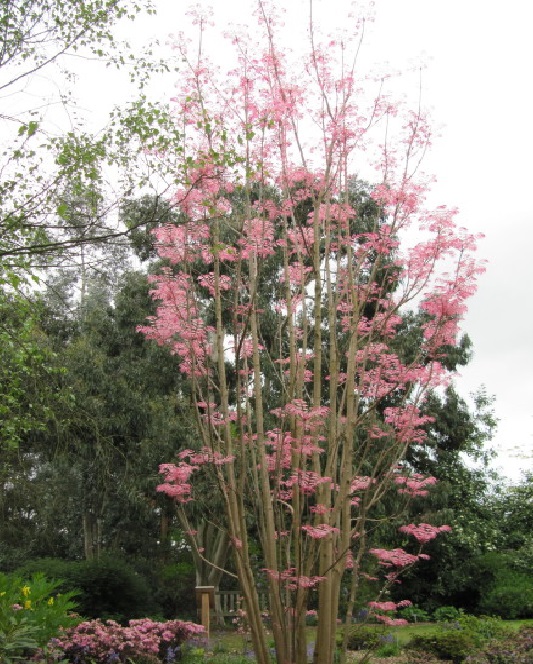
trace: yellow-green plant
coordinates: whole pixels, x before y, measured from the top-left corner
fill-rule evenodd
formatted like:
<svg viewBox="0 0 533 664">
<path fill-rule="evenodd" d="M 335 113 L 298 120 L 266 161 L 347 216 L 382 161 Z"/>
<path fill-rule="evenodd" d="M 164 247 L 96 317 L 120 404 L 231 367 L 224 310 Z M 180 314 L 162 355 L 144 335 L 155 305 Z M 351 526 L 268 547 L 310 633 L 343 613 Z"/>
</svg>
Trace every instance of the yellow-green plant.
<svg viewBox="0 0 533 664">
<path fill-rule="evenodd" d="M 76 606 L 73 600 L 73 592 L 62 594 L 57 592 L 58 582 L 48 580 L 41 574 L 36 574 L 29 580 L 16 576 L 0 574 L 0 659 L 4 664 L 25 661 L 39 649 L 46 650 L 48 642 L 58 634 L 59 628 L 74 625 L 80 622 L 80 618 L 72 613 Z"/>
</svg>

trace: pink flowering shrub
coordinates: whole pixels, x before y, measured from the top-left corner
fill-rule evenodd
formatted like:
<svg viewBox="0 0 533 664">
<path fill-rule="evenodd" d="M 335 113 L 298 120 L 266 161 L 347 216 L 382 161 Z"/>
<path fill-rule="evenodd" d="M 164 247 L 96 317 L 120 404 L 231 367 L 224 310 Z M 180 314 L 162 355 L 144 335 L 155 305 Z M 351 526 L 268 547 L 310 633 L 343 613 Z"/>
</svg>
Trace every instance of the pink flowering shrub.
<svg viewBox="0 0 533 664">
<path fill-rule="evenodd" d="M 156 622 L 149 619 L 130 620 L 129 626 L 122 626 L 111 619 L 103 623 L 99 620 L 86 621 L 73 628 L 64 631 L 59 640 L 54 640 L 53 646 L 63 651 L 68 662 L 79 664 L 116 664 L 134 661 L 141 658 L 145 662 L 149 661 L 170 663 L 178 659 L 181 644 L 190 637 L 203 632 L 205 628 L 194 623 L 175 620 L 164 622 Z"/>
</svg>

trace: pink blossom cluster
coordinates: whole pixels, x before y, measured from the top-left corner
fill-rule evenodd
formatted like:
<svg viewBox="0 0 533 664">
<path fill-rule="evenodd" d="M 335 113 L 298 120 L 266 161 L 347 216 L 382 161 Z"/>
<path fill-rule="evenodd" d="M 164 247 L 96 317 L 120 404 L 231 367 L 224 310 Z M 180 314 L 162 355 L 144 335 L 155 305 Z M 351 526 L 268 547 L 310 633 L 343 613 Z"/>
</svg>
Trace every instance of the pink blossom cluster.
<svg viewBox="0 0 533 664">
<path fill-rule="evenodd" d="M 178 620 L 163 622 L 156 622 L 149 619 L 130 620 L 129 626 L 122 626 L 115 621 L 109 620 L 104 623 L 99 620 L 91 620 L 65 630 L 58 640 L 54 640 L 54 647 L 62 650 L 69 661 L 76 661 L 82 664 L 106 664 L 110 661 L 125 663 L 149 655 L 154 655 L 164 659 L 169 648 L 175 649 L 188 638 L 194 635 L 203 633 L 203 626 Z"/>
<path fill-rule="evenodd" d="M 384 624 L 388 626 L 400 626 L 408 624 L 407 620 L 403 618 L 393 618 L 389 616 L 381 614 L 375 614 L 375 618 Z"/>
<path fill-rule="evenodd" d="M 278 571 L 268 569 L 264 569 L 269 578 L 279 583 L 283 583 L 288 590 L 296 590 L 299 588 L 303 588 L 307 589 L 315 587 L 326 578 L 322 576 L 308 576 L 296 574 L 296 568 L 289 568 L 284 570 Z"/>
<path fill-rule="evenodd" d="M 340 533 L 339 529 L 328 524 L 322 523 L 314 526 L 307 524 L 302 526 L 302 530 L 310 537 L 316 539 L 321 539 L 333 533 Z"/>
<path fill-rule="evenodd" d="M 451 532 L 451 527 L 448 525 L 444 525 L 436 527 L 426 523 L 420 523 L 419 525 L 411 524 L 405 525 L 400 527 L 398 531 L 412 535 L 416 540 L 422 544 L 424 544 L 436 538 L 439 533 L 444 532 Z"/>
<path fill-rule="evenodd" d="M 304 471 L 298 468 L 286 481 L 281 483 L 288 488 L 294 486 L 298 486 L 300 491 L 305 495 L 313 495 L 321 484 L 327 484 L 331 485 L 331 477 L 325 477 L 313 471 Z"/>
<path fill-rule="evenodd" d="M 411 565 L 419 560 L 419 555 L 407 553 L 407 552 L 400 548 L 395 548 L 390 550 L 379 548 L 370 548 L 370 553 L 377 557 L 380 564 L 386 567 L 391 567 L 402 568 Z"/>
<path fill-rule="evenodd" d="M 371 608 L 376 609 L 382 611 L 394 611 L 400 608 L 410 606 L 413 604 L 408 600 L 403 600 L 398 603 L 390 601 L 381 602 L 377 601 L 370 601 L 368 605 Z"/>
<path fill-rule="evenodd" d="M 157 491 L 164 493 L 181 504 L 192 500 L 191 494 L 192 488 L 189 480 L 193 472 L 197 470 L 204 464 L 211 464 L 218 466 L 230 463 L 234 460 L 234 456 L 224 456 L 218 451 L 213 451 L 204 446 L 200 451 L 186 450 L 181 451 L 177 456 L 180 460 L 178 464 L 161 464 L 158 471 L 165 476 L 165 482 L 157 486 Z M 185 461 L 188 457 L 189 462 Z"/>
<path fill-rule="evenodd" d="M 401 608 L 407 607 L 412 605 L 412 602 L 408 600 L 403 600 L 399 602 L 387 601 L 371 601 L 367 604 L 374 613 L 374 617 L 381 622 L 389 626 L 400 625 L 405 625 L 408 621 L 401 618 L 393 618 L 389 615 L 385 615 L 388 613 L 393 612 Z"/>
<path fill-rule="evenodd" d="M 435 477 L 418 474 L 414 474 L 409 476 L 400 475 L 395 477 L 395 483 L 403 488 L 398 489 L 398 493 L 403 493 L 413 497 L 424 497 L 428 495 L 427 487 L 436 484 L 437 481 Z"/>
</svg>

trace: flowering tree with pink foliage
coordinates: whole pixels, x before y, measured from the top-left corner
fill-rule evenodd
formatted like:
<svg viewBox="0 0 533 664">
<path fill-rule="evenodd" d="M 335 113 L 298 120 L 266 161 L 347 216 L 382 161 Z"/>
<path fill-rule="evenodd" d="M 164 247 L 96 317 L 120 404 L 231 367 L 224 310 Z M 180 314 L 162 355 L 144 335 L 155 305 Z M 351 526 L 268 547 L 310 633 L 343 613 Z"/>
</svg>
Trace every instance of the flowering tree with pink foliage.
<svg viewBox="0 0 533 664">
<path fill-rule="evenodd" d="M 201 37 L 195 50 L 181 37 L 175 42 L 186 68 L 175 101 L 176 121 L 182 132 L 182 151 L 176 155 L 177 186 L 173 200 L 182 221 L 156 230 L 158 251 L 169 267 L 152 279 L 154 296 L 159 302 L 157 314 L 140 330 L 181 357 L 181 369 L 189 378 L 200 449 L 182 451 L 177 461 L 160 467 L 166 481 L 159 488 L 176 500 L 186 523 L 186 505 L 194 496 L 194 476 L 209 466 L 222 504 L 258 663 L 267 664 L 269 658 L 250 550 L 249 524 L 253 520 L 261 545 L 277 659 L 282 664 L 307 662 L 306 614 L 313 593 L 318 607 L 315 660 L 323 664 L 333 662 L 341 583 L 350 589 L 344 624 L 350 626 L 365 555 L 374 557 L 389 583 L 423 555 L 369 548 L 366 525 L 371 511 L 393 487 L 399 498 L 424 495 L 434 479 L 411 475 L 400 463 L 409 445 L 423 445 L 426 417 L 420 413 L 426 393 L 450 381 L 443 357 L 457 343 L 458 325 L 481 267 L 472 259 L 476 239 L 454 225 L 454 210 L 425 208 L 426 181 L 419 173 L 420 162 L 430 143 L 431 131 L 423 111 L 405 109 L 385 95 L 382 81 L 359 75 L 356 62 L 365 21 L 353 15 L 349 37 L 319 39 L 310 2 L 308 51 L 295 63 L 277 43 L 280 20 L 272 4 L 258 0 L 256 13 L 261 35 L 232 34 L 239 67 L 222 77 L 205 59 L 202 44 L 210 17 L 197 9 L 194 17 Z M 420 344 L 407 360 L 398 350 L 397 337 L 408 311 L 419 311 L 422 322 Z M 364 190 L 353 175 L 364 161 L 376 165 L 375 185 Z M 405 530 L 423 544 L 440 531 L 424 523 Z M 401 244 L 408 228 L 418 230 L 416 243 Z M 370 608 L 382 616 L 395 607 L 378 602 Z"/>
</svg>

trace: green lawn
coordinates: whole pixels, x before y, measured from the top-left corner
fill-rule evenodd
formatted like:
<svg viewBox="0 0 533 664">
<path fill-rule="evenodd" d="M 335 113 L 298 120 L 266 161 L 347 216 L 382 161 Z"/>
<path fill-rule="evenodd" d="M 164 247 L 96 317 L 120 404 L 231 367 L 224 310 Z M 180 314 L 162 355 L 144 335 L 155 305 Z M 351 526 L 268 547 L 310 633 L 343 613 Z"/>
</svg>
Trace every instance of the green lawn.
<svg viewBox="0 0 533 664">
<path fill-rule="evenodd" d="M 524 619 L 522 620 L 513 620 L 505 621 L 505 623 L 514 629 L 518 630 L 520 627 L 526 625 L 530 627 L 533 626 L 533 619 Z"/>
</svg>

